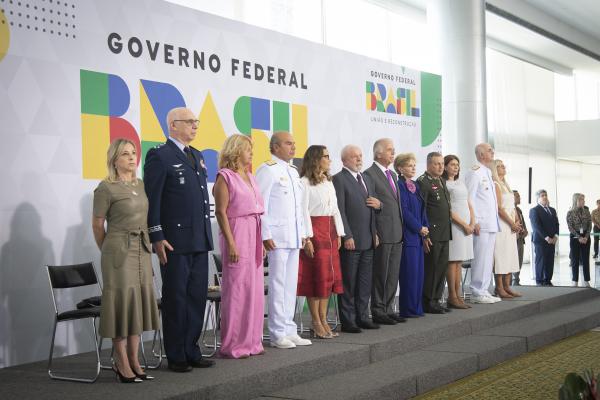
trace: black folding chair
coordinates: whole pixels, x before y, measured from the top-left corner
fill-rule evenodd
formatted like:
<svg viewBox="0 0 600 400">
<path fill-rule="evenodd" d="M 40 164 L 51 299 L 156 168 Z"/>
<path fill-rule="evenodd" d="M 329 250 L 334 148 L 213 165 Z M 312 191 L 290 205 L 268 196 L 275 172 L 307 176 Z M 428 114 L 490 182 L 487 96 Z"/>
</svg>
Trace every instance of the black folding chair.
<svg viewBox="0 0 600 400">
<path fill-rule="evenodd" d="M 99 339 L 96 328 L 96 320 L 100 315 L 100 306 L 94 306 L 78 309 L 77 308 L 59 312 L 57 305 L 54 291 L 59 290 L 92 285 L 96 285 L 101 293 L 101 288 L 92 262 L 88 263 L 62 266 L 46 266 L 50 285 L 52 298 L 55 312 L 54 325 L 48 363 L 48 373 L 51 379 L 80 382 L 91 383 L 96 381 L 101 371 L 100 352 L 100 347 L 102 343 L 102 338 Z M 80 378 L 69 376 L 57 375 L 52 372 L 52 365 L 57 323 L 78 320 L 82 319 L 91 319 L 94 335 L 96 359 L 96 375 L 92 378 Z"/>
<path fill-rule="evenodd" d="M 206 353 L 202 353 L 204 357 L 211 357 L 215 355 L 221 343 L 218 340 L 217 332 L 220 325 L 220 313 L 221 293 L 220 289 L 218 290 L 208 292 L 207 298 L 208 308 L 206 312 L 201 339 L 202 346 L 212 350 Z M 222 262 L 219 254 L 213 253 L 213 259 L 217 272 L 215 275 L 215 284 L 221 287 L 222 267 Z M 212 343 L 206 343 L 206 335 L 209 317 L 211 321 L 213 329 L 213 338 Z"/>
</svg>

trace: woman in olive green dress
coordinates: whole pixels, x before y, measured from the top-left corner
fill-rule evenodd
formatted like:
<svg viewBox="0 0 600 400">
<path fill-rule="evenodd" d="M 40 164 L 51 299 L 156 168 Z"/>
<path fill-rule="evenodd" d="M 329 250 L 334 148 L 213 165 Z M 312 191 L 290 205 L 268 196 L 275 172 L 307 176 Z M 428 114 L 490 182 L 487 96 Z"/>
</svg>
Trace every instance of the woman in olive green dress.
<svg viewBox="0 0 600 400">
<path fill-rule="evenodd" d="M 99 329 L 101 337 L 113 338 L 114 362 L 113 369 L 120 381 L 126 383 L 139 382 L 153 378 L 145 374 L 139 363 L 138 354 L 140 334 L 144 331 L 154 330 L 159 328 L 159 318 L 152 277 L 151 248 L 148 235 L 147 222 L 148 201 L 144 189 L 143 181 L 136 177 L 137 157 L 135 145 L 131 141 L 123 139 L 117 139 L 109 145 L 107 157 L 108 176 L 95 188 L 92 224 L 95 240 L 101 251 L 101 263 L 103 282 L 103 288 Z"/>
</svg>

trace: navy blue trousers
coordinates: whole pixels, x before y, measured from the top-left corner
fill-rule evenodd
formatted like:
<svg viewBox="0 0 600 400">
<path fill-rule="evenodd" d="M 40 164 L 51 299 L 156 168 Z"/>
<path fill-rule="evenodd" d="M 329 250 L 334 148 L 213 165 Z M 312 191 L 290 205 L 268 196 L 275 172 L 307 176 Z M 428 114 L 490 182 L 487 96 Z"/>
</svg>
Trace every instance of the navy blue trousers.
<svg viewBox="0 0 600 400">
<path fill-rule="evenodd" d="M 168 263 L 160 267 L 163 282 L 162 291 L 162 318 L 164 345 L 168 361 L 178 363 L 196 361 L 202 358 L 201 352 L 198 343 L 202 330 L 206 304 L 208 284 L 208 251 L 184 254 L 167 253 Z"/>
<path fill-rule="evenodd" d="M 535 259 L 536 283 L 540 284 L 545 283 L 550 283 L 552 279 L 553 274 L 555 245 L 548 244 L 547 241 L 543 243 L 534 243 Z"/>
</svg>

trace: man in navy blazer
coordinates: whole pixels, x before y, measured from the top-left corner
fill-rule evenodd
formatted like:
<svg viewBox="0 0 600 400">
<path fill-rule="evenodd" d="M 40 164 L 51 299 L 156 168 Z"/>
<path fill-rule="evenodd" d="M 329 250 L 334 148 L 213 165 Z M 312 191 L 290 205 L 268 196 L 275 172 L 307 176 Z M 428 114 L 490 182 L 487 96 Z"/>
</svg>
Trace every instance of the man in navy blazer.
<svg viewBox="0 0 600 400">
<path fill-rule="evenodd" d="M 169 138 L 165 143 L 147 151 L 144 169 L 144 181 L 149 203 L 148 223 L 150 239 L 161 264 L 162 288 L 162 314 L 164 345 L 170 369 L 176 372 L 188 372 L 194 367 L 203 368 L 212 366 L 215 362 L 203 359 L 197 343 L 202 330 L 208 287 L 208 252 L 213 249 L 209 212 L 209 199 L 207 187 L 207 174 L 202 153 L 189 145 L 195 137 L 198 121 L 192 111 L 186 108 L 173 108 L 167 115 Z"/>
<path fill-rule="evenodd" d="M 551 282 L 553 273 L 555 245 L 558 240 L 559 226 L 556 210 L 549 206 L 549 202 L 546 190 L 542 189 L 536 192 L 538 205 L 530 210 L 529 215 L 533 232 L 532 239 L 534 247 L 535 255 L 536 284 L 539 286 L 553 286 Z"/>
<path fill-rule="evenodd" d="M 340 316 L 343 332 L 358 333 L 363 329 L 376 329 L 380 326 L 370 321 L 368 305 L 371 293 L 373 262 L 373 251 L 379 245 L 376 230 L 375 213 L 379 211 L 381 204 L 378 199 L 370 195 L 373 191 L 373 184 L 370 177 L 361 174 L 362 162 L 362 152 L 360 148 L 354 145 L 347 145 L 342 149 L 341 158 L 344 166 L 342 170 L 333 176 L 333 184 L 335 188 L 338 205 L 346 234 L 343 238 L 343 246 L 340 251 L 344 292 L 338 295 Z"/>
</svg>

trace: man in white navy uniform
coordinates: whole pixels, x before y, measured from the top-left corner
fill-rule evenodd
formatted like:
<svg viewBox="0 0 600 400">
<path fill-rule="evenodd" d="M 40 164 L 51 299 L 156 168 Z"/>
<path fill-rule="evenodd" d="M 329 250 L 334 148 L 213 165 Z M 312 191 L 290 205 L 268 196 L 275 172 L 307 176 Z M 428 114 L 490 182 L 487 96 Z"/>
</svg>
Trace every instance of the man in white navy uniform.
<svg viewBox="0 0 600 400">
<path fill-rule="evenodd" d="M 303 247 L 306 234 L 302 216 L 303 210 L 301 205 L 303 188 L 296 168 L 290 162 L 295 156 L 295 141 L 289 132 L 275 132 L 269 141 L 272 160 L 262 164 L 255 174 L 264 200 L 265 212 L 261 218 L 263 243 L 268 253 L 269 277 L 268 304 L 268 327 L 272 346 L 285 349 L 312 344 L 310 340 L 301 338 L 297 333 L 297 327 L 294 320 L 298 275 L 299 251 Z"/>
<path fill-rule="evenodd" d="M 480 143 L 475 148 L 477 162 L 467 174 L 465 180 L 471 203 L 473 207 L 476 221 L 473 240 L 474 252 L 474 258 L 471 264 L 471 280 L 472 302 L 477 303 L 494 303 L 500 301 L 500 298 L 491 295 L 488 289 L 491 283 L 493 274 L 493 262 L 496 233 L 500 231 L 496 193 L 490 168 L 492 162 L 494 158 L 494 150 L 489 143 Z"/>
</svg>

